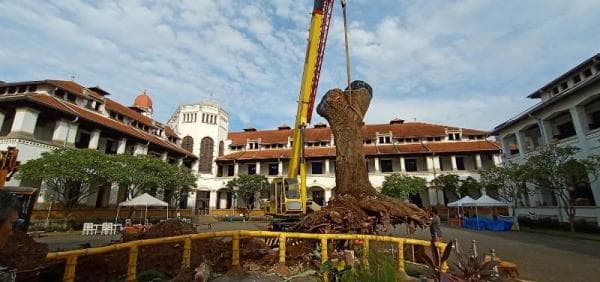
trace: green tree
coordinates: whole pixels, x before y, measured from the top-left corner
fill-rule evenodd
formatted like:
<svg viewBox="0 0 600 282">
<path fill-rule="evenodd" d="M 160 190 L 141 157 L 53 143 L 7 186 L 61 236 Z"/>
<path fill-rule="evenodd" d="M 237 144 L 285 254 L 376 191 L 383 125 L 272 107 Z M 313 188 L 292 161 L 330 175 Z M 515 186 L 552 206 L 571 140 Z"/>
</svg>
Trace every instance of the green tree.
<svg viewBox="0 0 600 282">
<path fill-rule="evenodd" d="M 412 176 L 407 176 L 397 173 L 393 173 L 393 174 L 386 176 L 384 181 L 382 185 L 382 194 L 392 197 L 404 200 L 407 200 L 411 194 L 416 194 L 423 191 L 427 190 L 427 181 L 423 178 Z"/>
<path fill-rule="evenodd" d="M 510 203 L 512 211 L 513 221 L 516 229 L 519 230 L 518 216 L 516 212 L 520 196 L 524 193 L 528 193 L 527 187 L 526 166 L 510 162 L 500 167 L 491 167 L 485 170 L 480 171 L 481 183 L 487 189 L 496 189 L 498 192 L 498 196 L 503 200 Z"/>
<path fill-rule="evenodd" d="M 130 199 L 144 193 L 155 194 L 158 188 L 168 186 L 173 180 L 173 172 L 170 164 L 162 161 L 156 157 L 148 155 L 141 155 L 135 156 L 128 154 L 122 154 L 114 156 L 116 182 L 127 188 L 127 196 Z"/>
<path fill-rule="evenodd" d="M 562 209 L 568 217 L 571 231 L 575 232 L 575 217 L 576 213 L 575 202 L 577 187 L 583 184 L 587 186 L 588 183 L 594 181 L 600 171 L 600 156 L 594 156 L 584 159 L 576 159 L 579 148 L 572 146 L 560 146 L 555 144 L 551 144 L 542 148 L 529 157 L 526 163 L 526 175 L 531 183 L 538 189 L 548 191 L 557 197 L 559 204 L 559 209 Z M 590 181 L 589 177 L 595 178 Z"/>
<path fill-rule="evenodd" d="M 34 182 L 43 182 L 47 188 L 45 194 L 48 200 L 56 201 L 69 211 L 83 201 L 96 192 L 99 187 L 110 183 L 115 180 L 114 168 L 112 158 L 95 150 L 85 149 L 58 149 L 53 151 L 43 153 L 40 158 L 32 160 L 20 165 L 19 172 L 17 178 Z"/>
<path fill-rule="evenodd" d="M 170 191 L 171 199 L 164 199 L 170 202 L 174 202 L 177 208 L 179 207 L 179 204 L 182 199 L 191 192 L 192 188 L 197 186 L 196 182 L 197 179 L 192 170 L 184 166 L 177 166 L 168 164 L 164 163 L 169 166 L 169 170 L 168 176 L 169 178 L 168 183 L 165 187 L 165 189 Z"/>
<path fill-rule="evenodd" d="M 451 196 L 458 199 L 458 194 L 457 192 L 459 187 L 460 181 L 458 175 L 450 174 L 443 174 L 436 177 L 432 182 L 436 190 L 442 190 L 444 195 L 444 202 L 446 205 L 449 201 L 449 196 Z"/>
<path fill-rule="evenodd" d="M 460 197 L 464 197 L 468 195 L 473 195 L 474 198 L 477 198 L 481 196 L 481 190 L 482 186 L 480 182 L 476 179 L 470 176 L 464 180 L 460 180 L 460 185 L 459 189 Z"/>
<path fill-rule="evenodd" d="M 249 212 L 254 208 L 254 204 L 258 194 L 269 188 L 269 183 L 268 179 L 264 176 L 260 175 L 242 175 L 229 181 L 226 186 L 230 189 L 237 199 L 242 200 L 245 204 L 247 215 L 249 215 Z"/>
</svg>

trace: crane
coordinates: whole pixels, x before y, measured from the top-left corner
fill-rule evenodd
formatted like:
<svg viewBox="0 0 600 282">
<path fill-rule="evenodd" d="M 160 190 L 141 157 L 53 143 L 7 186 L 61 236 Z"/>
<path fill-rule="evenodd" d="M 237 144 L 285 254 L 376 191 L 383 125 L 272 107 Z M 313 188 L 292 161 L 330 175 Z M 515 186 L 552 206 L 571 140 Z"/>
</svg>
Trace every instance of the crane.
<svg viewBox="0 0 600 282">
<path fill-rule="evenodd" d="M 298 219 L 307 212 L 307 198 L 306 169 L 304 151 L 304 132 L 311 120 L 320 74 L 330 23 L 334 0 L 315 0 L 309 29 L 308 40 L 299 96 L 295 123 L 292 136 L 292 148 L 287 177 L 273 178 L 269 191 L 269 199 L 264 206 L 267 214 L 286 219 Z"/>
</svg>

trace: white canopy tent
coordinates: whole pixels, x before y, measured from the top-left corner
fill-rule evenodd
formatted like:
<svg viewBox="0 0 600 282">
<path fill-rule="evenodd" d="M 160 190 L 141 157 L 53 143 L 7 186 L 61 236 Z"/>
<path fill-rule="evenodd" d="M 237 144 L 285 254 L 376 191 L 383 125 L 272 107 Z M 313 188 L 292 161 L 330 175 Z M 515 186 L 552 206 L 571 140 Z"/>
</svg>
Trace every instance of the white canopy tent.
<svg viewBox="0 0 600 282">
<path fill-rule="evenodd" d="M 475 202 L 475 200 L 469 196 L 466 196 L 454 202 L 449 203 L 448 202 L 447 207 L 455 207 L 459 209 L 459 215 L 460 213 L 460 208 L 464 206 L 466 204 L 470 204 Z M 450 221 L 450 213 L 448 208 L 447 211 L 447 215 L 449 224 L 451 224 Z M 459 220 L 459 225 L 461 224 Z"/>
<path fill-rule="evenodd" d="M 148 207 L 166 207 L 166 214 L 167 220 L 169 216 L 168 207 L 168 203 L 167 203 L 152 196 L 147 193 L 138 196 L 128 201 L 122 202 L 118 204 L 117 214 L 115 218 L 115 222 L 117 222 L 119 213 L 120 207 L 129 207 L 144 206 L 145 208 L 144 223 L 147 219 L 147 215 Z"/>
<path fill-rule="evenodd" d="M 485 194 L 479 198 L 472 203 L 466 203 L 462 206 L 471 207 L 475 207 L 475 209 L 477 220 L 477 225 L 479 229 L 479 224 L 478 207 L 498 207 L 509 206 L 509 203 L 499 201 Z"/>
</svg>

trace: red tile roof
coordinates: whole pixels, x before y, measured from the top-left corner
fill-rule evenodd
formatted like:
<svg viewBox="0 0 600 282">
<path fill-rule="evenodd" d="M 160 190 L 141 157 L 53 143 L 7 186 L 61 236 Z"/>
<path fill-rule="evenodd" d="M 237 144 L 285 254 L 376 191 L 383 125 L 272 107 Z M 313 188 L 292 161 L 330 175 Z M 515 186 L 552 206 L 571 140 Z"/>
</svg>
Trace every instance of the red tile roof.
<svg viewBox="0 0 600 282">
<path fill-rule="evenodd" d="M 500 148 L 495 142 L 484 140 L 482 141 L 465 141 L 449 142 L 427 143 L 388 145 L 364 145 L 363 149 L 366 156 L 400 155 L 411 154 L 451 153 L 478 152 L 499 152 Z M 245 151 L 235 152 L 218 158 L 217 161 L 226 162 L 235 160 L 238 161 L 245 161 L 275 159 L 290 159 L 290 149 L 277 149 L 275 150 Z M 307 158 L 315 158 L 326 157 L 330 158 L 335 157 L 336 153 L 335 147 L 307 147 L 305 153 Z"/>
<path fill-rule="evenodd" d="M 401 124 L 397 123 L 393 124 L 375 124 L 365 125 L 362 130 L 364 136 L 372 139 L 376 137 L 376 133 L 386 133 L 391 132 L 393 136 L 398 138 L 413 137 L 423 137 L 446 136 L 446 129 L 453 130 L 457 130 L 460 128 L 441 125 L 418 122 L 406 122 Z M 247 140 L 256 140 L 260 138 L 262 144 L 278 144 L 287 143 L 288 139 L 292 134 L 293 130 L 260 130 L 262 131 L 240 132 L 230 132 L 228 138 L 232 141 L 231 145 L 245 145 Z M 312 141 L 322 141 L 331 139 L 331 129 L 327 127 L 325 128 L 307 128 L 305 132 L 305 140 L 309 142 Z M 463 135 L 488 135 L 489 132 L 472 129 L 462 128 Z"/>
<path fill-rule="evenodd" d="M 63 112 L 80 117 L 81 118 L 110 128 L 138 139 L 145 140 L 162 147 L 185 155 L 192 158 L 197 158 L 176 144 L 152 134 L 133 127 L 100 114 L 74 105 L 55 97 L 45 94 L 28 94 L 21 97 L 43 105 L 48 106 Z"/>
<path fill-rule="evenodd" d="M 106 98 L 105 106 L 108 111 L 113 111 L 122 115 L 126 116 L 139 122 L 152 128 L 157 128 L 152 119 L 137 112 L 117 102 L 110 99 Z"/>
<path fill-rule="evenodd" d="M 101 100 L 104 96 L 99 93 L 98 93 L 91 89 L 83 87 L 83 86 L 73 81 L 57 80 L 43 80 L 45 81 L 41 81 L 50 85 L 61 88 L 67 91 L 77 95 L 81 97 L 87 97 L 83 90 L 87 89 L 88 91 L 86 92 L 90 95 L 89 96 L 94 98 L 97 100 Z"/>
</svg>

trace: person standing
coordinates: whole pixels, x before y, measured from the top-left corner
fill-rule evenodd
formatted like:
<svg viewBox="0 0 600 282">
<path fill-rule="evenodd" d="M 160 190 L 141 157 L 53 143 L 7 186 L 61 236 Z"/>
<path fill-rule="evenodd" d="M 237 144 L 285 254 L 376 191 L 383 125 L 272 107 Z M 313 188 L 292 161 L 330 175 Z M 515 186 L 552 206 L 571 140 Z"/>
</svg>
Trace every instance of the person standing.
<svg viewBox="0 0 600 282">
<path fill-rule="evenodd" d="M 432 207 L 431 210 L 432 215 L 430 228 L 430 232 L 432 241 L 442 241 L 441 221 L 439 216 L 437 207 Z"/>
</svg>

